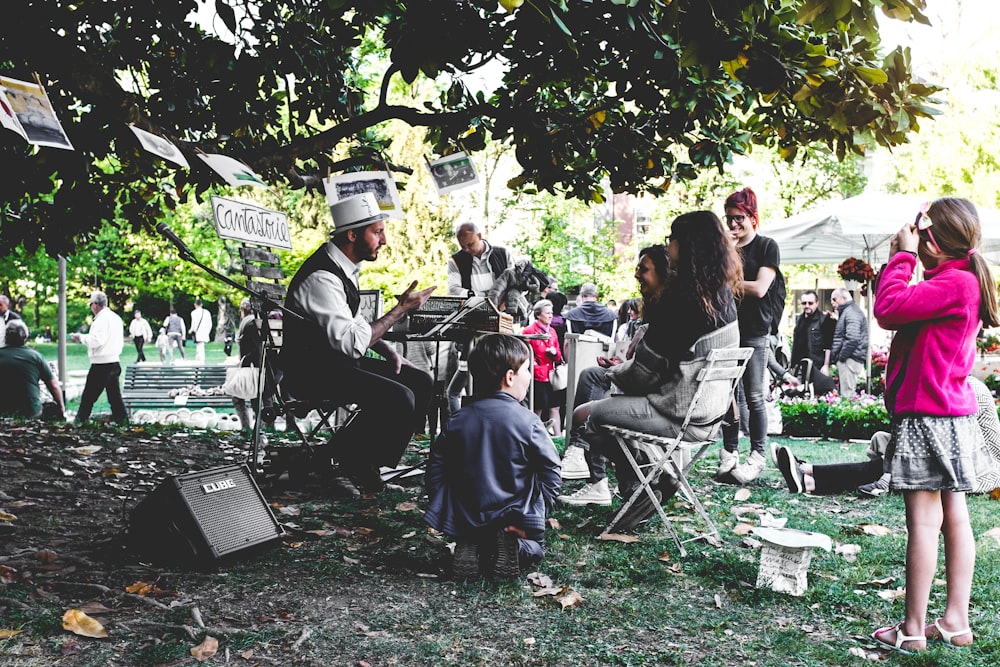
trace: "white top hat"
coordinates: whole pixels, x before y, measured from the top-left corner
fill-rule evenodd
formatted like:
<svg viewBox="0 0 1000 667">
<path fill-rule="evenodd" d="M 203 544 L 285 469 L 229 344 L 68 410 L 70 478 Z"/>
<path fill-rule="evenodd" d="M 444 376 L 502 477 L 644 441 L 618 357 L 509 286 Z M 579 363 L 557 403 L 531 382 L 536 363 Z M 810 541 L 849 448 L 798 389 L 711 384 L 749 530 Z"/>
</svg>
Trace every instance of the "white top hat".
<svg viewBox="0 0 1000 667">
<path fill-rule="evenodd" d="M 361 194 L 352 196 L 332 204 L 330 209 L 334 224 L 334 234 L 366 226 L 379 221 L 387 219 L 389 215 L 381 210 L 374 194 L 369 191 Z"/>
</svg>

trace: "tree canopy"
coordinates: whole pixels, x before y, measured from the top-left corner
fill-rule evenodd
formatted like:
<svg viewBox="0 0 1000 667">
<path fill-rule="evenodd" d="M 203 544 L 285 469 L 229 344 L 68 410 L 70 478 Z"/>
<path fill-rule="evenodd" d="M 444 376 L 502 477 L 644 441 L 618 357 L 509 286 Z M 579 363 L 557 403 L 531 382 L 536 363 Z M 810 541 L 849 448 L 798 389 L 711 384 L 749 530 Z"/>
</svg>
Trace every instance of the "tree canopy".
<svg viewBox="0 0 1000 667">
<path fill-rule="evenodd" d="M 0 132 L 0 154 L 9 176 L 0 183 L 0 253 L 22 245 L 65 254 L 95 234 L 104 221 L 124 220 L 136 230 L 156 223 L 180 201 L 203 196 L 217 185 L 217 177 L 194 154 L 221 152 L 246 162 L 269 182 L 316 188 L 325 174 L 379 161 L 387 137 L 373 132 L 393 118 L 427 130 L 436 153 L 481 149 L 488 137 L 514 147 L 521 172 L 509 185 L 599 202 L 604 180 L 617 192 L 663 192 L 675 181 L 693 178 L 704 168 L 720 169 L 754 144 L 777 146 L 789 160 L 800 146 L 820 141 L 842 155 L 876 145 L 900 145 L 923 117 L 935 114 L 934 86 L 913 81 L 906 50 L 881 53 L 875 15 L 926 22 L 923 0 L 508 0 L 217 0 L 196 20 L 198 0 L 111 2 L 100 0 L 26 0 L 0 24 L 0 74 L 22 79 L 40 78 L 76 150 L 33 149 L 13 132 Z M 174 167 L 141 150 L 127 123 L 169 138 L 190 158 L 191 170 Z M 412 84 L 421 76 L 437 79 L 439 93 L 401 103 L 387 95 L 394 76 Z M 390 56 L 378 95 L 365 93 L 367 56 L 373 39 Z M 503 66 L 492 90 L 473 90 L 466 76 L 495 62 Z M 347 142 L 355 158 L 335 162 L 332 151 Z"/>
</svg>

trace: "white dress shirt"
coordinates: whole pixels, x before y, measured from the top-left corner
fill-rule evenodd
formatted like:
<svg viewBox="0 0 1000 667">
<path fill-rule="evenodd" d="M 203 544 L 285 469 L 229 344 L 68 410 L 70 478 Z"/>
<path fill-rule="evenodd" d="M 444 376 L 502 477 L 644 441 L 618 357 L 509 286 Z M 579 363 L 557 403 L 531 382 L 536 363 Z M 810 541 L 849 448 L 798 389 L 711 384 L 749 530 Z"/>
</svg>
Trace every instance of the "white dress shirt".
<svg viewBox="0 0 1000 667">
<path fill-rule="evenodd" d="M 290 305 L 315 319 L 326 334 L 332 348 L 351 359 L 360 359 L 369 347 L 372 336 L 371 327 L 361 314 L 352 317 L 343 283 L 339 277 L 328 271 L 315 271 L 303 281 L 289 298 Z M 359 264 L 354 264 L 331 240 L 324 245 L 329 256 L 344 272 L 355 288 L 359 287 Z"/>
</svg>

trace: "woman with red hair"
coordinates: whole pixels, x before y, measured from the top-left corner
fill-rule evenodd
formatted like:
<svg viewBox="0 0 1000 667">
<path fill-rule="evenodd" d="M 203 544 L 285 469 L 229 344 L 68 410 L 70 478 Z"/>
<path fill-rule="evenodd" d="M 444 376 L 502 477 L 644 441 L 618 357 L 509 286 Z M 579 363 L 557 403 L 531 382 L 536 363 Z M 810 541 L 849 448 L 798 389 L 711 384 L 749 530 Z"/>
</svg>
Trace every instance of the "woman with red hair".
<svg viewBox="0 0 1000 667">
<path fill-rule="evenodd" d="M 776 241 L 756 233 L 760 223 L 756 194 L 748 187 L 729 196 L 725 202 L 725 221 L 743 261 L 742 295 L 738 307 L 738 315 L 741 347 L 751 347 L 755 350 L 742 378 L 742 393 L 749 409 L 749 427 L 751 450 L 744 464 L 740 464 L 738 447 L 740 426 L 732 408 L 723 426 L 723 447 L 720 453 L 718 471 L 719 477 L 730 476 L 739 484 L 746 484 L 758 478 L 766 464 L 767 417 L 765 403 L 765 386 L 764 375 L 768 354 L 768 338 L 774 316 L 768 292 L 772 288 L 779 269 L 780 255 Z"/>
</svg>

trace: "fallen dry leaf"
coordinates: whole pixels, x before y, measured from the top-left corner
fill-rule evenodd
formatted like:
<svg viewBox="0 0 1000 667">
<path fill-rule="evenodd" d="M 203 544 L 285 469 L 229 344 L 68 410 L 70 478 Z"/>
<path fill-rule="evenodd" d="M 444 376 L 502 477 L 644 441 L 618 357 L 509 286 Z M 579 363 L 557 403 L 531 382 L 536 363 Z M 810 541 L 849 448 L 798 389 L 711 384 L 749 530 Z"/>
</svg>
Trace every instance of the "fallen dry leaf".
<svg viewBox="0 0 1000 667">
<path fill-rule="evenodd" d="M 784 527 L 788 520 L 787 517 L 774 517 L 768 510 L 763 512 L 759 513 L 758 517 L 760 521 L 760 525 L 763 527 L 769 527 L 780 528 Z"/>
<path fill-rule="evenodd" d="M 553 586 L 547 587 L 541 588 L 532 592 L 532 597 L 556 596 L 564 593 L 567 587 Z"/>
<path fill-rule="evenodd" d="M 582 604 L 583 600 L 582 596 L 574 590 L 571 590 L 561 597 L 556 598 L 559 602 L 563 611 L 569 608 L 579 606 Z"/>
<path fill-rule="evenodd" d="M 88 614 L 97 614 L 112 613 L 116 610 L 108 608 L 99 602 L 89 602 L 80 607 L 81 611 Z"/>
<path fill-rule="evenodd" d="M 17 635 L 23 632 L 23 630 L 7 629 L 0 629 L 0 639 L 6 639 Z"/>
<path fill-rule="evenodd" d="M 875 579 L 857 584 L 859 586 L 885 586 L 890 584 L 894 582 L 897 578 L 889 576 L 891 577 L 884 577 L 886 578 Z"/>
<path fill-rule="evenodd" d="M 9 522 L 18 520 L 15 515 L 0 511 L 0 521 L 7 521 Z"/>
<path fill-rule="evenodd" d="M 199 662 L 203 662 L 213 657 L 218 652 L 218 640 L 207 635 L 201 644 L 190 649 L 191 655 Z"/>
<path fill-rule="evenodd" d="M 358 534 L 363 536 L 367 536 L 373 533 L 374 529 L 366 527 L 354 527 L 354 532 Z"/>
<path fill-rule="evenodd" d="M 734 497 L 734 501 L 741 502 L 748 500 L 751 496 L 751 491 L 743 486 L 735 492 Z"/>
<path fill-rule="evenodd" d="M 48 549 L 42 549 L 34 554 L 34 558 L 40 562 L 46 564 L 50 564 L 58 560 L 59 556 L 55 551 Z"/>
<path fill-rule="evenodd" d="M 994 489 L 990 492 L 989 497 L 992 500 L 1000 500 L 1000 487 Z"/>
<path fill-rule="evenodd" d="M 534 585 L 547 588 L 553 586 L 553 582 L 549 576 L 541 572 L 531 572 L 526 577 L 529 582 Z"/>
<path fill-rule="evenodd" d="M 548 526 L 554 530 L 560 530 L 561 526 L 558 520 L 553 517 L 548 518 Z"/>
<path fill-rule="evenodd" d="M 875 524 L 863 524 L 858 527 L 862 533 L 874 536 L 885 536 L 891 534 L 891 530 L 887 527 Z"/>
<path fill-rule="evenodd" d="M 240 653 L 239 652 L 239 656 L 245 660 L 249 660 L 253 657 L 254 653 L 254 652 L 251 648 Z"/>
<path fill-rule="evenodd" d="M 417 503 L 411 501 L 407 501 L 397 504 L 396 509 L 400 511 L 414 511 L 418 509 Z"/>
<path fill-rule="evenodd" d="M 70 448 L 70 450 L 77 454 L 82 455 L 91 455 L 101 450 L 102 447 L 94 445 L 89 445 L 85 446 Z"/>
<path fill-rule="evenodd" d="M 106 638 L 108 634 L 104 627 L 97 621 L 78 609 L 69 609 L 64 614 L 62 622 L 63 629 L 72 632 L 77 635 L 94 638 Z"/>
<path fill-rule="evenodd" d="M 534 645 L 536 642 L 535 638 L 531 637 L 527 637 L 522 640 L 524 644 L 529 645 Z"/>
<path fill-rule="evenodd" d="M 717 609 L 722 609 L 722 599 L 720 595 L 715 593 L 714 598 L 715 605 Z"/>
<path fill-rule="evenodd" d="M 888 590 L 882 590 L 875 592 L 879 597 L 887 602 L 891 602 L 900 598 L 904 598 L 906 594 L 904 587 Z"/>
<path fill-rule="evenodd" d="M 600 540 L 609 541 L 616 541 L 626 543 L 632 543 L 642 541 L 638 537 L 630 535 L 611 533 L 602 533 L 598 536 Z"/>
<path fill-rule="evenodd" d="M 861 549 L 860 545 L 850 544 L 846 544 L 844 545 L 838 545 L 835 549 L 835 553 L 841 555 L 849 562 L 853 562 L 856 558 L 858 553 L 860 553 Z"/>
<path fill-rule="evenodd" d="M 1000 545 L 1000 527 L 995 527 L 983 533 L 980 537 L 985 537 L 992 538 L 996 544 Z"/>
<path fill-rule="evenodd" d="M 733 529 L 733 534 L 740 536 L 746 535 L 751 533 L 754 528 L 753 524 L 743 523 L 742 522 L 737 524 Z"/>
</svg>

